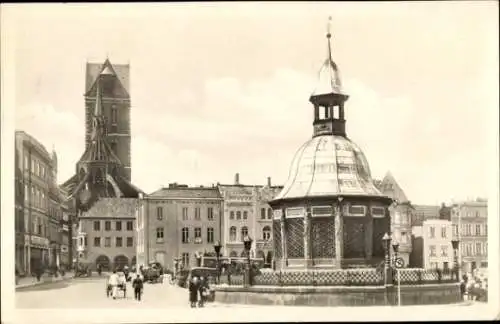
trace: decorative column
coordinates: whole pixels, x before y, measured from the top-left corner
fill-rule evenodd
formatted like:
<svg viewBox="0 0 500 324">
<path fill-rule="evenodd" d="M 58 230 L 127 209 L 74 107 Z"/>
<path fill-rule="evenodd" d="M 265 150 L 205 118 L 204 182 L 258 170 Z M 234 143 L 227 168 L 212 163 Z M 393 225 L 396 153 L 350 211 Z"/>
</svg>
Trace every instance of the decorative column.
<svg viewBox="0 0 500 324">
<path fill-rule="evenodd" d="M 310 227 L 311 221 L 311 209 L 312 208 L 308 207 L 305 214 L 303 219 L 304 223 L 304 256 L 305 264 L 304 264 L 306 268 L 312 266 L 311 249 L 311 247 L 309 243 L 310 242 L 311 230 L 311 225 Z"/>
<path fill-rule="evenodd" d="M 282 254 L 282 262 L 281 267 L 282 269 L 286 268 L 287 264 L 287 256 L 286 231 L 285 227 L 286 215 L 286 211 L 283 207 L 280 222 L 281 234 Z"/>
<path fill-rule="evenodd" d="M 370 260 L 372 259 L 373 247 L 373 217 L 371 211 L 371 205 L 366 206 L 368 209 L 365 218 L 365 258 L 366 260 Z"/>
<path fill-rule="evenodd" d="M 342 261 L 343 255 L 343 219 L 342 202 L 343 198 L 338 196 L 338 202 L 335 208 L 336 212 L 335 219 L 335 248 L 336 268 L 341 268 Z"/>
</svg>

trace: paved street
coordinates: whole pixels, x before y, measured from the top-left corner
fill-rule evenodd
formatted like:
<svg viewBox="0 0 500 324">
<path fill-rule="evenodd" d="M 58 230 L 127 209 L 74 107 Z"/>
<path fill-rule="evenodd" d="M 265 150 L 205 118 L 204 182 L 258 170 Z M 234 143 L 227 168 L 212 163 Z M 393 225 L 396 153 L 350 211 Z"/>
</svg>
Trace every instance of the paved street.
<svg viewBox="0 0 500 324">
<path fill-rule="evenodd" d="M 179 287 L 162 284 L 145 284 L 143 299 L 140 303 L 133 298 L 133 292 L 129 283 L 127 286 L 127 299 L 119 298 L 115 300 L 106 297 L 105 290 L 105 277 L 91 277 L 53 283 L 23 289 L 22 291 L 17 291 L 15 295 L 17 308 L 95 308 L 154 308 L 177 307 L 189 307 L 187 290 Z M 206 307 L 226 307 L 230 305 L 216 303 L 208 303 Z"/>
</svg>

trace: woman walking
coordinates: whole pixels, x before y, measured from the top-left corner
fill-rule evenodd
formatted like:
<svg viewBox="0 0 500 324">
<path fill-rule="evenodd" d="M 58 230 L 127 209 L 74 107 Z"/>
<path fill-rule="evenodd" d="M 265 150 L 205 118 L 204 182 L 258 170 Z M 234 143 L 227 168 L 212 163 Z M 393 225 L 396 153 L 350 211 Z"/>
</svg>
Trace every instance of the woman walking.
<svg viewBox="0 0 500 324">
<path fill-rule="evenodd" d="M 189 299 L 191 307 L 192 308 L 196 308 L 196 305 L 198 301 L 198 297 L 199 283 L 198 276 L 197 278 L 196 276 L 192 278 L 189 283 Z"/>
</svg>

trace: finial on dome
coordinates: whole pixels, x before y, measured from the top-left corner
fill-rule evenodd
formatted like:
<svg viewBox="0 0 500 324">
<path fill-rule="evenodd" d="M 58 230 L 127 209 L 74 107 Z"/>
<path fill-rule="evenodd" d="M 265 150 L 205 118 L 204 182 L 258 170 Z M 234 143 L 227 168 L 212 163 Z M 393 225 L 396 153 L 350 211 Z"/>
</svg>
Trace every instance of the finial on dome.
<svg viewBox="0 0 500 324">
<path fill-rule="evenodd" d="M 328 19 L 327 30 L 327 38 L 330 39 L 331 37 L 331 24 L 332 18 L 330 15 Z"/>
</svg>

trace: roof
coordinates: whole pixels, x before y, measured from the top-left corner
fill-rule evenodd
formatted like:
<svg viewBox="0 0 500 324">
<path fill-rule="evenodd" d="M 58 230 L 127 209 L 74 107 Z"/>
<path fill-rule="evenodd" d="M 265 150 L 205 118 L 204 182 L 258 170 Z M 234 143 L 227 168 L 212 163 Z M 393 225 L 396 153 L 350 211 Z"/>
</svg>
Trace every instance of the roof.
<svg viewBox="0 0 500 324">
<path fill-rule="evenodd" d="M 149 198 L 154 198 L 177 199 L 222 199 L 218 188 L 206 187 L 175 187 L 173 188 L 162 188 L 152 193 L 147 196 Z"/>
<path fill-rule="evenodd" d="M 439 219 L 440 206 L 436 205 L 413 205 L 413 206 L 415 210 L 413 214 L 412 220 L 412 224 L 416 226 L 421 225 L 425 220 L 432 219 Z"/>
<path fill-rule="evenodd" d="M 114 71 L 114 73 L 122 85 L 129 94 L 130 92 L 130 88 L 129 84 L 130 78 L 130 64 L 111 64 L 107 58 L 103 64 L 99 63 L 86 63 L 86 76 L 85 93 L 88 93 L 92 88 L 97 78 L 104 69 Z M 109 67 L 109 69 L 106 68 Z"/>
<path fill-rule="evenodd" d="M 383 180 L 380 182 L 379 186 L 379 190 L 384 194 L 385 194 L 393 199 L 397 200 L 399 202 L 408 202 L 408 198 L 406 196 L 404 192 L 395 179 L 389 170 L 385 175 Z"/>
<path fill-rule="evenodd" d="M 86 218 L 135 218 L 135 212 L 138 205 L 138 199 L 130 198 L 99 198 L 88 211 L 82 213 L 81 217 Z"/>
<path fill-rule="evenodd" d="M 366 157 L 359 147 L 352 141 L 342 136 L 330 135 L 320 135 L 312 138 L 299 148 L 292 162 L 288 178 L 281 193 L 275 198 L 276 200 L 312 197 L 345 196 L 360 196 L 388 198 L 376 188 L 371 177 L 371 172 Z"/>
<path fill-rule="evenodd" d="M 344 95 L 341 82 L 340 73 L 336 64 L 329 57 L 324 63 L 321 68 L 319 72 L 318 81 L 317 85 L 311 96 L 317 96 L 331 94 L 337 94 Z"/>
</svg>

